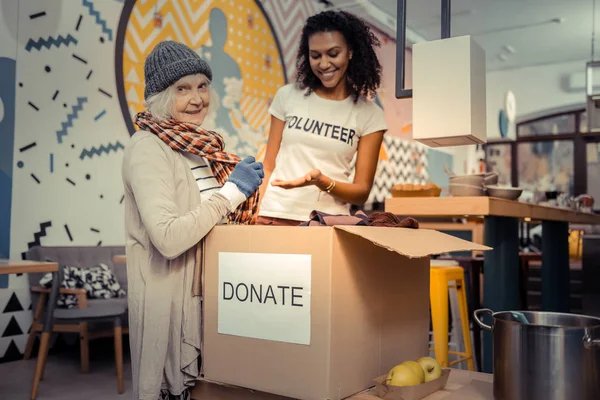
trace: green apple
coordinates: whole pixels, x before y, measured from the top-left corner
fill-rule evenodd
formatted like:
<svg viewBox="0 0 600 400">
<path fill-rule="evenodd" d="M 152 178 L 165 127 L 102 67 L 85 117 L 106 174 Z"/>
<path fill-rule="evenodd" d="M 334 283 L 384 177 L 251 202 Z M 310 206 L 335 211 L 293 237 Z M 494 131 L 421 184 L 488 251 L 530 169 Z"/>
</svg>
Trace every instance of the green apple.
<svg viewBox="0 0 600 400">
<path fill-rule="evenodd" d="M 410 386 L 417 385 L 421 383 L 419 378 L 412 368 L 402 364 L 398 365 L 391 369 L 386 380 L 386 383 L 393 386 Z"/>
<path fill-rule="evenodd" d="M 420 364 L 414 361 L 409 360 L 402 363 L 401 365 L 403 365 L 407 366 L 413 370 L 417 375 L 421 384 L 424 382 L 425 376 L 424 371 Z"/>
<path fill-rule="evenodd" d="M 422 368 L 424 372 L 424 382 L 429 382 L 439 378 L 442 374 L 442 369 L 440 365 L 437 360 L 431 357 L 421 357 L 417 362 Z"/>
</svg>

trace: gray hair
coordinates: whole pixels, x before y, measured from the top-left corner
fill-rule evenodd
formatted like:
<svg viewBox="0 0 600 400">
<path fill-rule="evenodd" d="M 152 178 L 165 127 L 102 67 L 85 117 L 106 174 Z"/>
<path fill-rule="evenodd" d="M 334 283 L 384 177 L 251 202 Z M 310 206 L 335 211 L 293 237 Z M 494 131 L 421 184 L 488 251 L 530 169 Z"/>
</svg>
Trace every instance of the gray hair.
<svg viewBox="0 0 600 400">
<path fill-rule="evenodd" d="M 173 84 L 166 89 L 156 94 L 150 96 L 144 103 L 144 105 L 149 112 L 155 117 L 160 120 L 165 120 L 172 117 L 172 112 L 175 100 L 175 89 Z M 211 86 L 209 91 L 210 101 L 208 114 L 205 119 L 212 119 L 208 117 L 214 116 L 218 108 L 219 97 L 215 90 Z"/>
</svg>

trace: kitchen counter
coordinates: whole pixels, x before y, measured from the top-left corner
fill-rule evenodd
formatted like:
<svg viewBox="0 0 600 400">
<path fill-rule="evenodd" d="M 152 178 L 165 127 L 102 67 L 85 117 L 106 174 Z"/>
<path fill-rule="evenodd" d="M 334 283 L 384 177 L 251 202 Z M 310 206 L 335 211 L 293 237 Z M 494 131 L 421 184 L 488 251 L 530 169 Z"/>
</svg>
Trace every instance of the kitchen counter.
<svg viewBox="0 0 600 400">
<path fill-rule="evenodd" d="M 600 215 L 579 212 L 568 209 L 544 206 L 483 196 L 469 197 L 387 198 L 385 204 L 385 211 L 401 216 L 456 218 L 478 218 L 483 220 L 484 226 L 483 243 L 493 249 L 484 253 L 484 290 L 483 307 L 494 311 L 515 310 L 521 309 L 519 243 L 519 220 L 526 219 L 542 222 L 542 310 L 553 312 L 570 312 L 569 300 L 570 296 L 569 277 L 570 270 L 569 255 L 569 224 L 600 225 Z M 483 360 L 482 371 L 492 373 L 492 341 L 490 332 L 484 332 Z"/>
<path fill-rule="evenodd" d="M 600 215 L 580 212 L 564 208 L 551 207 L 484 196 L 476 196 L 474 197 L 424 197 L 388 198 L 385 202 L 385 211 L 400 215 L 404 215 L 436 217 L 482 217 L 489 216 L 523 218 L 528 218 L 532 220 L 565 222 L 586 225 L 600 225 Z"/>
</svg>

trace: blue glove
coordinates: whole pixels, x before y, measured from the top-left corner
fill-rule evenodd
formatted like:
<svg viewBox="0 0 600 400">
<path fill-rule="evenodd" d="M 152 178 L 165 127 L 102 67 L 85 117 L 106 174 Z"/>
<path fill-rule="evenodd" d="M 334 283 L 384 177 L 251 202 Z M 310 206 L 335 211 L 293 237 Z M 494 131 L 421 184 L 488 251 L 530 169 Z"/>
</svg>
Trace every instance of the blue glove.
<svg viewBox="0 0 600 400">
<path fill-rule="evenodd" d="M 248 198 L 255 192 L 262 183 L 264 176 L 263 164 L 260 162 L 256 162 L 254 157 L 249 156 L 238 163 L 230 175 L 228 181 L 234 183 L 241 192 Z"/>
</svg>

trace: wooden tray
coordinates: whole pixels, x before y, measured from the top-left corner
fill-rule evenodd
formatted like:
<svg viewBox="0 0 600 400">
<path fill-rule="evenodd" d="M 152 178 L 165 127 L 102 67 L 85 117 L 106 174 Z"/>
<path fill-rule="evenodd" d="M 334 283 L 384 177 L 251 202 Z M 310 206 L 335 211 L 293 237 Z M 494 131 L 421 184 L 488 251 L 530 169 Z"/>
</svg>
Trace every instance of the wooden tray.
<svg viewBox="0 0 600 400">
<path fill-rule="evenodd" d="M 393 197 L 439 197 L 442 189 L 433 184 L 421 185 L 414 185 L 406 184 L 404 185 L 396 185 L 391 188 L 390 192 Z"/>
</svg>

